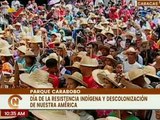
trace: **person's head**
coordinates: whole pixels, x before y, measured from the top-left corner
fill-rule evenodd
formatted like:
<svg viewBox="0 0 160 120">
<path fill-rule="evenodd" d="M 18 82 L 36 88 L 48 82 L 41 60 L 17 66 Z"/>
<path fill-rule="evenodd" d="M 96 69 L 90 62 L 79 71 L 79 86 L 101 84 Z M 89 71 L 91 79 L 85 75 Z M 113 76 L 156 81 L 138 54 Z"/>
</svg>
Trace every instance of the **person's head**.
<svg viewBox="0 0 160 120">
<path fill-rule="evenodd" d="M 121 73 L 122 74 L 124 70 L 123 71 L 124 67 L 123 65 L 120 61 L 119 63 L 117 63 L 116 69 L 116 73 Z"/>
<path fill-rule="evenodd" d="M 25 59 L 26 65 L 31 66 L 35 64 L 36 62 L 36 57 L 34 56 L 25 56 Z"/>
<path fill-rule="evenodd" d="M 13 57 L 9 56 L 1 56 L 1 60 L 4 64 L 4 62 L 9 62 L 9 60 Z"/>
<path fill-rule="evenodd" d="M 19 25 L 15 25 L 15 29 L 18 30 L 20 30 L 21 26 Z"/>
<path fill-rule="evenodd" d="M 115 46 L 111 46 L 110 49 L 110 55 L 111 55 L 115 58 L 117 55 L 117 47 Z"/>
<path fill-rule="evenodd" d="M 101 46 L 103 47 L 100 46 L 99 48 L 102 54 L 102 56 L 106 56 L 109 55 L 109 48 L 106 46 Z"/>
<path fill-rule="evenodd" d="M 137 54 L 136 50 L 132 47 L 130 47 L 126 52 L 128 60 L 128 61 L 130 64 L 134 64 L 135 63 L 137 58 Z"/>
<path fill-rule="evenodd" d="M 22 57 L 26 54 L 24 53 L 19 50 L 18 49 L 17 53 L 19 57 Z"/>
<path fill-rule="evenodd" d="M 69 89 L 74 89 L 81 85 L 81 84 L 73 79 L 69 78 L 66 80 L 66 87 Z"/>
<path fill-rule="evenodd" d="M 48 68 L 48 72 L 53 74 L 58 72 L 58 64 L 57 60 L 56 60 L 52 58 L 50 60 L 49 58 L 46 62 L 46 67 Z"/>
<path fill-rule="evenodd" d="M 38 48 L 39 48 L 39 44 L 37 43 L 31 43 L 30 46 L 32 50 L 34 50 Z"/>
<path fill-rule="evenodd" d="M 107 39 L 110 40 L 112 40 L 114 36 L 113 34 L 107 33 L 106 36 L 107 34 Z"/>
</svg>

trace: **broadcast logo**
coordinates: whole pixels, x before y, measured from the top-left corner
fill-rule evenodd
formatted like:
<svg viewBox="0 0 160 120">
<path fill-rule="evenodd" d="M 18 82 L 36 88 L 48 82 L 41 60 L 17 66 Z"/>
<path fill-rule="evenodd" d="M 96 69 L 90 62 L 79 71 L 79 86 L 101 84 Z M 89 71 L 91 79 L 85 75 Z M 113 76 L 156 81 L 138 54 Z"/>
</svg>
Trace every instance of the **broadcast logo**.
<svg viewBox="0 0 160 120">
<path fill-rule="evenodd" d="M 13 109 L 18 109 L 19 105 L 19 101 L 22 100 L 22 97 L 18 95 L 13 95 L 9 97 L 8 102 L 9 107 Z"/>
</svg>

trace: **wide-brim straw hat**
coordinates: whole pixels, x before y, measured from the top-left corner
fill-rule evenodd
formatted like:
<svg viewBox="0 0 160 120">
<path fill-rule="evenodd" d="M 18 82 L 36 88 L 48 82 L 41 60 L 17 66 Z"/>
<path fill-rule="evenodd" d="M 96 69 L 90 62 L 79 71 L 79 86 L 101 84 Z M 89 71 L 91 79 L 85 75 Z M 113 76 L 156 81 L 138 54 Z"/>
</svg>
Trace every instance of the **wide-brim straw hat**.
<svg viewBox="0 0 160 120">
<path fill-rule="evenodd" d="M 27 50 L 27 47 L 24 45 L 21 46 L 16 49 L 25 54 Z"/>
<path fill-rule="evenodd" d="M 104 37 L 108 37 L 106 36 L 107 30 L 106 29 L 102 30 L 99 34 L 98 32 L 97 37 L 99 35 L 103 35 Z"/>
<path fill-rule="evenodd" d="M 145 75 L 144 71 L 142 70 L 144 69 L 134 69 L 130 71 L 125 73 L 125 77 L 131 81 L 135 80 L 137 78 Z"/>
<path fill-rule="evenodd" d="M 60 62 L 63 60 L 61 56 L 59 56 L 55 53 L 51 53 L 50 55 L 45 58 L 42 59 L 42 62 L 45 63 L 46 63 L 46 61 L 50 59 L 54 59 Z"/>
<path fill-rule="evenodd" d="M 106 34 L 110 34 L 114 36 L 114 33 L 112 29 L 110 27 L 106 32 Z"/>
<path fill-rule="evenodd" d="M 126 36 L 130 36 L 133 37 L 134 40 L 136 36 L 135 33 L 131 32 L 127 32 L 123 35 L 126 37 Z"/>
<path fill-rule="evenodd" d="M 137 51 L 132 47 L 128 48 L 125 52 L 126 54 L 131 53 L 135 53 L 136 55 Z"/>
<path fill-rule="evenodd" d="M 80 70 L 80 62 L 74 62 L 72 66 L 68 66 L 64 67 L 68 70 L 72 70 L 71 71 L 75 69 Z"/>
<path fill-rule="evenodd" d="M 84 48 L 85 46 L 80 43 L 78 43 L 77 48 Z"/>
<path fill-rule="evenodd" d="M 18 22 L 15 24 L 13 25 L 15 26 L 21 26 L 22 24 Z"/>
<path fill-rule="evenodd" d="M 81 67 L 82 66 L 89 67 L 98 67 L 99 65 L 97 59 L 86 56 L 85 57 L 84 56 L 80 62 Z"/>
<path fill-rule="evenodd" d="M 117 60 L 114 59 L 112 55 L 109 55 L 104 58 L 106 59 L 110 59 L 113 63 L 117 63 Z"/>
<path fill-rule="evenodd" d="M 116 76 L 116 74 L 115 73 L 111 73 L 107 75 L 103 74 L 101 74 L 101 73 L 97 75 L 99 79 L 104 79 L 104 78 L 111 82 L 111 83 L 117 87 L 119 87 L 119 83 L 117 82 L 115 78 Z"/>
<path fill-rule="evenodd" d="M 67 48 L 65 44 L 63 43 L 62 43 L 56 48 L 60 49 L 64 49 L 63 50 L 67 51 Z"/>
<path fill-rule="evenodd" d="M 87 86 L 87 84 L 83 81 L 83 77 L 81 73 L 77 72 L 74 72 L 72 75 L 64 74 L 64 77 L 66 80 L 70 78 L 71 79 L 76 81 L 85 86 Z"/>
<path fill-rule="evenodd" d="M 107 70 L 97 69 L 93 71 L 92 74 L 93 78 L 95 81 L 97 83 L 102 86 L 104 85 L 104 82 L 96 75 L 103 74 L 105 76 L 111 73 Z"/>
<path fill-rule="evenodd" d="M 31 50 L 27 50 L 24 56 L 27 57 L 36 57 L 36 56 Z"/>
<path fill-rule="evenodd" d="M 49 77 L 49 73 L 43 70 L 37 70 L 29 74 L 28 73 L 24 73 L 20 74 L 20 80 L 24 83 L 34 88 L 53 88 L 53 85 L 52 84 L 48 82 Z"/>
<path fill-rule="evenodd" d="M 57 36 L 53 42 L 52 43 L 56 44 L 60 44 L 61 42 L 61 37 Z"/>
<path fill-rule="evenodd" d="M 102 25 L 98 24 L 99 25 L 95 25 L 94 28 L 96 29 L 103 30 L 104 28 Z"/>
<path fill-rule="evenodd" d="M 0 55 L 1 56 L 13 56 L 13 55 L 8 48 L 3 48 L 2 50 L 1 48 Z"/>
<path fill-rule="evenodd" d="M 70 111 L 68 111 L 62 110 L 64 111 L 57 110 L 59 111 L 55 110 L 30 110 L 30 112 L 38 118 L 42 119 L 43 120 L 54 120 L 52 119 L 57 120 L 80 120 L 80 117 L 76 114 Z"/>
<path fill-rule="evenodd" d="M 80 25 L 88 25 L 88 23 L 86 19 L 81 19 L 80 21 Z"/>
<path fill-rule="evenodd" d="M 32 43 L 42 43 L 42 39 L 40 35 L 35 35 L 35 37 L 34 35 L 30 41 L 27 42 Z"/>
<path fill-rule="evenodd" d="M 9 119 L 13 119 L 17 117 L 15 116 L 1 116 L 1 109 L 0 112 L 0 119 L 2 120 Z"/>
<path fill-rule="evenodd" d="M 8 25 L 8 27 L 4 30 L 15 30 L 15 29 L 12 25 Z"/>
<path fill-rule="evenodd" d="M 9 45 L 9 43 L 5 40 L 0 39 L 0 49 L 7 48 L 9 48 L 13 45 Z"/>
<path fill-rule="evenodd" d="M 160 77 L 156 75 L 156 69 L 152 66 L 145 66 L 144 65 L 143 70 L 145 74 L 145 75 L 150 76 L 156 78 L 160 80 Z"/>
</svg>

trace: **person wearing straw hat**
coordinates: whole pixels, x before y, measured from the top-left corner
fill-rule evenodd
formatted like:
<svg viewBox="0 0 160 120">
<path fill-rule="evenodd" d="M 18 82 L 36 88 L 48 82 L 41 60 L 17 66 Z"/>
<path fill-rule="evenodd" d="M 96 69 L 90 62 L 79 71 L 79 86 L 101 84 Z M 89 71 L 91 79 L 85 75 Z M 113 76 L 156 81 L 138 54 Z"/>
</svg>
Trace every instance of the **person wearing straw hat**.
<svg viewBox="0 0 160 120">
<path fill-rule="evenodd" d="M 36 64 L 36 56 L 32 51 L 28 50 L 28 52 L 27 50 L 24 56 L 25 60 L 25 63 L 24 68 L 26 69 L 26 73 L 30 73 L 37 70 L 38 66 Z"/>
<path fill-rule="evenodd" d="M 142 68 L 142 64 L 141 66 L 138 62 L 136 62 L 137 55 L 137 51 L 132 47 L 130 47 L 130 48 L 126 50 L 127 60 L 128 61 L 123 62 L 124 66 L 124 72 L 128 72 L 133 69 Z"/>
<path fill-rule="evenodd" d="M 156 69 L 152 66 L 144 66 L 143 69 L 144 72 L 146 77 L 147 78 L 151 81 L 150 85 L 155 88 L 158 83 L 159 85 L 160 81 L 160 77 L 156 75 Z"/>
<path fill-rule="evenodd" d="M 83 81 L 88 85 L 88 88 L 99 88 L 100 87 L 94 80 L 92 75 L 92 71 L 96 69 L 98 66 L 99 65 L 97 60 L 95 58 L 91 58 L 87 56 L 84 56 L 80 62 L 80 69 L 82 73 L 83 77 Z"/>
<path fill-rule="evenodd" d="M 7 48 L 11 48 L 12 45 L 8 45 L 10 44 L 5 40 L 2 40 L 0 37 L 0 49 Z"/>
<path fill-rule="evenodd" d="M 16 37 L 16 41 L 20 41 L 19 40 L 20 35 L 22 31 L 21 25 L 22 27 L 21 23 L 17 22 L 18 23 L 14 24 L 15 30 L 14 29 L 14 34 Z"/>
<path fill-rule="evenodd" d="M 136 85 L 137 85 L 142 88 L 149 88 L 149 85 L 151 81 L 150 80 L 145 78 L 145 71 L 144 73 L 143 69 L 134 69 L 130 71 L 125 74 L 126 78 L 128 78 L 130 82 Z"/>
<path fill-rule="evenodd" d="M 42 44 L 42 40 L 41 36 L 33 36 L 31 40 L 32 41 L 29 41 L 31 49 L 35 56 L 36 56 L 37 62 L 36 64 L 39 66 L 40 66 L 40 63 L 39 63 L 41 55 L 43 54 L 43 50 L 39 44 Z"/>
<path fill-rule="evenodd" d="M 106 44 L 113 45 L 113 47 L 116 43 L 115 39 L 114 38 L 114 34 L 112 29 L 110 28 L 106 31 L 105 35 L 106 33 L 107 38 L 108 39 L 104 40 L 104 44 Z"/>
<path fill-rule="evenodd" d="M 16 59 L 17 63 L 23 64 L 24 65 L 25 64 L 25 60 L 24 56 L 27 50 L 26 46 L 23 45 L 23 46 L 18 47 L 17 50 L 17 58 Z"/>
<path fill-rule="evenodd" d="M 13 64 L 14 66 L 13 54 L 11 54 L 10 50 L 7 48 L 3 48 L 0 52 L 0 57 L 3 64 L 2 65 L 2 73 L 6 74 L 10 74 L 8 75 L 13 74 Z"/>
<path fill-rule="evenodd" d="M 106 56 L 104 61 L 105 67 L 107 65 L 113 67 L 113 70 L 116 66 L 117 62 L 113 57 L 112 55 L 107 55 L 109 56 Z"/>
<path fill-rule="evenodd" d="M 97 120 L 122 120 L 120 118 L 111 116 L 107 116 L 109 117 L 96 119 Z"/>
<path fill-rule="evenodd" d="M 87 84 L 83 81 L 83 77 L 81 73 L 77 72 L 74 72 L 72 75 L 64 74 L 64 78 L 66 79 L 66 87 L 70 89 L 79 88 L 87 87 Z"/>
<path fill-rule="evenodd" d="M 66 66 L 65 68 L 70 71 L 71 71 L 71 73 L 77 72 L 81 73 L 80 68 L 80 62 L 75 62 L 71 65 L 73 66 Z"/>
</svg>

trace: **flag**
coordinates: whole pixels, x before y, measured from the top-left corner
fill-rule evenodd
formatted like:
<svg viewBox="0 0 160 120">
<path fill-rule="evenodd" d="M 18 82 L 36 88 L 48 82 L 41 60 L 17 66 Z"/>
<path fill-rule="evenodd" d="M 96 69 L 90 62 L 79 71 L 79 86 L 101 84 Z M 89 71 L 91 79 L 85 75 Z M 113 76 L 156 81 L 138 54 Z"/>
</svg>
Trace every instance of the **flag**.
<svg viewBox="0 0 160 120">
<path fill-rule="evenodd" d="M 13 15 L 14 17 L 18 17 L 21 13 L 22 11 L 23 13 L 24 8 L 22 7 L 18 9 Z"/>
</svg>

